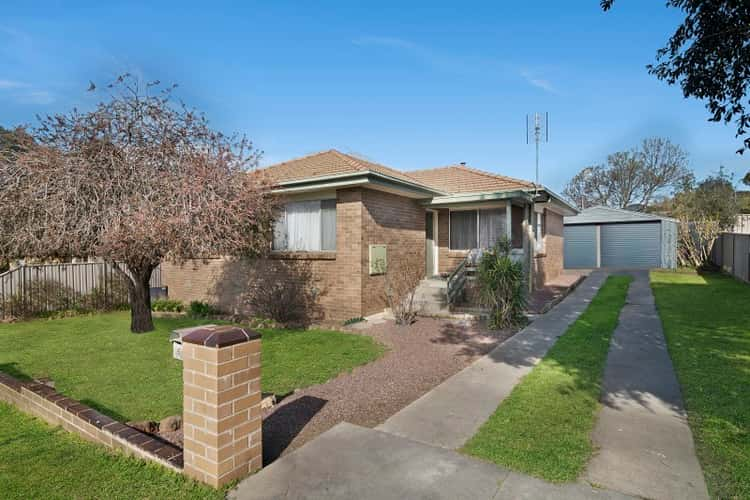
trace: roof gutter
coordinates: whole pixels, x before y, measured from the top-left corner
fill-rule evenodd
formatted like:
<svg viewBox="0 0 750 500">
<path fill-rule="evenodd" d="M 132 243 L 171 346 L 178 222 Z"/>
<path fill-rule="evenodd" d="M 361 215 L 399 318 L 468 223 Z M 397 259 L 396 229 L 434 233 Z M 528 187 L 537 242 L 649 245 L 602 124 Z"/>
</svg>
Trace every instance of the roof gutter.
<svg viewBox="0 0 750 500">
<path fill-rule="evenodd" d="M 273 193 L 292 193 L 335 188 L 355 187 L 369 184 L 402 191 L 406 191 L 416 196 L 427 198 L 443 194 L 443 192 L 418 184 L 402 180 L 391 176 L 368 170 L 360 172 L 324 176 L 278 183 L 278 188 L 274 189 Z"/>
</svg>

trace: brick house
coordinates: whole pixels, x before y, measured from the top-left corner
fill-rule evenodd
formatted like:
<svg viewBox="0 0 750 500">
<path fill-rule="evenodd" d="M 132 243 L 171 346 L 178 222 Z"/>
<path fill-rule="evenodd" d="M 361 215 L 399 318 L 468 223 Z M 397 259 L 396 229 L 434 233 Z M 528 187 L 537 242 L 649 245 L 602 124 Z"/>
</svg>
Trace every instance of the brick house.
<svg viewBox="0 0 750 500">
<path fill-rule="evenodd" d="M 296 288 L 295 294 L 304 295 L 315 319 L 342 320 L 372 314 L 384 310 L 384 276 L 373 272 L 371 266 L 372 252 L 384 252 L 388 261 L 401 258 L 407 253 L 421 255 L 426 278 L 449 274 L 473 249 L 489 247 L 501 234 L 513 240 L 514 257 L 523 261 L 533 288 L 560 274 L 563 263 L 563 216 L 577 213 L 573 207 L 547 189 L 529 182 L 473 169 L 463 164 L 417 171 L 403 172 L 334 150 L 330 150 L 267 167 L 264 171 L 274 180 L 277 192 L 284 196 L 285 205 L 275 229 L 272 250 L 266 258 L 253 261 L 227 258 L 188 262 L 179 266 L 168 262 L 162 264 L 162 281 L 169 289 L 169 297 L 185 301 L 202 300 L 214 303 L 224 310 L 248 312 L 246 293 L 249 288 L 284 283 Z"/>
</svg>

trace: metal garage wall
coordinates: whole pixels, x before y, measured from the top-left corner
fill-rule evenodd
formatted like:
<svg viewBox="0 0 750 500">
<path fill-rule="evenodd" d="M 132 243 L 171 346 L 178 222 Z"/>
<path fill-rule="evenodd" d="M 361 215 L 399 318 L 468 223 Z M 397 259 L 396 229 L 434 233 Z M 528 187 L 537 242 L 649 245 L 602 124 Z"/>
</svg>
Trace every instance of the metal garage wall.
<svg viewBox="0 0 750 500">
<path fill-rule="evenodd" d="M 592 225 L 569 225 L 564 227 L 564 267 L 567 269 L 580 269 L 593 268 L 597 267 L 597 261 L 596 250 L 597 246 L 596 235 L 596 226 Z"/>
<path fill-rule="evenodd" d="M 663 220 L 661 223 L 661 267 L 675 269 L 677 266 L 677 257 L 676 253 L 677 243 L 677 235 L 678 227 L 676 222 L 668 220 Z"/>
<path fill-rule="evenodd" d="M 617 268 L 653 268 L 660 267 L 661 253 L 661 222 L 656 222 L 641 223 L 603 224 L 601 228 L 601 266 Z"/>
</svg>

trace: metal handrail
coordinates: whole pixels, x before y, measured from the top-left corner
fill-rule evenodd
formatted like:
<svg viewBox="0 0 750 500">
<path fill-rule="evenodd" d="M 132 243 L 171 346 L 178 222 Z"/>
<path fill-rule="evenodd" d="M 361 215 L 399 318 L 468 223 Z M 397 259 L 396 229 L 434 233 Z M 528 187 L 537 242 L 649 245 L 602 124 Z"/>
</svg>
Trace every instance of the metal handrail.
<svg viewBox="0 0 750 500">
<path fill-rule="evenodd" d="M 468 257 L 467 255 L 456 268 L 448 277 L 446 290 L 448 305 L 453 304 L 455 300 L 462 292 L 466 282 L 467 269 L 468 265 Z"/>
</svg>

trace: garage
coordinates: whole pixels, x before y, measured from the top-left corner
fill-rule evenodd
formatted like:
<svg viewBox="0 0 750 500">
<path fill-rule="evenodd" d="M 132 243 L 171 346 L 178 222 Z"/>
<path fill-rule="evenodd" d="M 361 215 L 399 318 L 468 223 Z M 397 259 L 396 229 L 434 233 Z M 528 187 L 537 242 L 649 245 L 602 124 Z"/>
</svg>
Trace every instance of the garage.
<svg viewBox="0 0 750 500">
<path fill-rule="evenodd" d="M 662 216 L 607 207 L 593 207 L 580 212 L 577 216 L 564 217 L 564 265 L 566 269 L 617 268 L 639 269 L 662 268 L 676 268 L 676 250 L 677 220 Z"/>
</svg>

